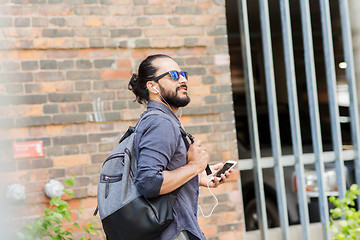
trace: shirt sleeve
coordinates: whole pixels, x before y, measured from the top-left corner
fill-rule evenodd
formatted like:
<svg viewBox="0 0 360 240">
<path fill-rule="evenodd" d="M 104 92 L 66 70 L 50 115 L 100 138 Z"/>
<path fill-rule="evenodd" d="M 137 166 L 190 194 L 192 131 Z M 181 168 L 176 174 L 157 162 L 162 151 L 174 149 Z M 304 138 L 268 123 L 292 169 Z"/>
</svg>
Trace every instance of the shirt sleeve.
<svg viewBox="0 0 360 240">
<path fill-rule="evenodd" d="M 151 116 L 146 119 L 147 125 L 148 125 L 140 138 L 139 142 L 138 163 L 136 183 L 137 187 L 141 194 L 148 198 L 156 197 L 159 195 L 163 180 L 163 175 L 162 171 L 165 170 L 176 150 L 177 144 L 177 139 L 174 127 L 175 127 L 170 120 L 162 117 L 155 117 Z"/>
</svg>

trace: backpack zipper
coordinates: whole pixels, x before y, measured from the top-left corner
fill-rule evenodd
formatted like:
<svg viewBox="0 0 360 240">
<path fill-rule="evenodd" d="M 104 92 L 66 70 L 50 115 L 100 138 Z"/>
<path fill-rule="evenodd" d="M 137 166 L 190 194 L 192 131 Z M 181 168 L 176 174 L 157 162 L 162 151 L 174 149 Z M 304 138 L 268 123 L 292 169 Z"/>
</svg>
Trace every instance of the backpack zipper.
<svg viewBox="0 0 360 240">
<path fill-rule="evenodd" d="M 121 181 L 122 177 L 122 174 L 118 176 L 112 176 L 104 175 L 102 179 L 102 180 L 106 182 L 105 191 L 105 200 L 108 197 L 109 193 L 110 183 L 115 182 Z"/>
<path fill-rule="evenodd" d="M 123 153 L 117 153 L 112 155 L 111 155 L 104 161 L 103 165 L 103 167 L 105 163 L 110 160 L 116 158 L 123 157 L 126 155 Z"/>
</svg>

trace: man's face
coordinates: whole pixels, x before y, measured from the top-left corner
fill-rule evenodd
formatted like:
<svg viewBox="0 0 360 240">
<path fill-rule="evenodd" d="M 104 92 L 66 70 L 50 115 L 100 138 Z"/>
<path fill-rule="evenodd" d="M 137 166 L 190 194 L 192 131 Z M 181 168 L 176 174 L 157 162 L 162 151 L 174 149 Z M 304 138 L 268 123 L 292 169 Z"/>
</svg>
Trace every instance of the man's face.
<svg viewBox="0 0 360 240">
<path fill-rule="evenodd" d="M 166 75 L 165 77 L 161 78 L 158 82 L 160 92 L 165 101 L 171 106 L 177 108 L 186 106 L 190 102 L 190 98 L 187 94 L 187 81 L 184 77 L 180 75 L 180 77 L 178 81 L 173 80 L 170 75 Z M 153 61 L 154 66 L 158 68 L 156 75 L 157 76 L 169 71 L 174 70 L 181 72 L 181 70 L 177 63 L 173 60 L 169 58 L 160 58 Z"/>
</svg>

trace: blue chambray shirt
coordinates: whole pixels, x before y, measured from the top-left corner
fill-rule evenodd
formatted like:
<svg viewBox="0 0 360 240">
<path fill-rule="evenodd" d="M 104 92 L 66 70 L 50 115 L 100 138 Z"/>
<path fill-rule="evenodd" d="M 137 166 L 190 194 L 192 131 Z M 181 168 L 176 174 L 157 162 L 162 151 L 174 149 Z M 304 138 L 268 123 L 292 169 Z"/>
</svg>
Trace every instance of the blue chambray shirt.
<svg viewBox="0 0 360 240">
<path fill-rule="evenodd" d="M 186 157 L 187 151 L 184 140 L 178 126 L 174 126 L 171 121 L 160 115 L 151 115 L 143 119 L 138 127 L 135 139 L 135 153 L 138 163 L 138 167 L 136 175 L 136 185 L 141 194 L 149 198 L 158 197 L 163 181 L 163 170 L 173 170 L 186 165 L 187 161 Z M 169 226 L 156 240 L 171 240 L 178 233 L 183 230 L 188 231 L 198 239 L 205 240 L 205 236 L 201 231 L 198 222 L 197 214 L 199 190 L 198 175 L 182 186 L 178 194 L 177 199 L 173 207 L 174 216 L 174 220 Z M 147 112 L 156 109 L 173 116 L 176 121 L 180 124 L 179 120 L 176 116 L 168 107 L 161 103 L 154 101 L 150 101 L 147 105 Z"/>
</svg>

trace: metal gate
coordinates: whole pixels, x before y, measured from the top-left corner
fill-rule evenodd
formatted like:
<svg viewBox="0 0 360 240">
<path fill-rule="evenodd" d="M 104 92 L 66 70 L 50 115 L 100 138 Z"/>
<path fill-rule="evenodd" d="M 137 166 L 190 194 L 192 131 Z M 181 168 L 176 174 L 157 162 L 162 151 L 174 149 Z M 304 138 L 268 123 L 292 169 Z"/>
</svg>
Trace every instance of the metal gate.
<svg viewBox="0 0 360 240">
<path fill-rule="evenodd" d="M 283 48 L 286 78 L 286 86 L 291 130 L 292 148 L 293 154 L 286 156 L 282 155 L 280 136 L 273 56 L 268 0 L 259 0 L 259 9 L 261 30 L 262 50 L 266 86 L 267 104 L 269 120 L 272 157 L 265 158 L 261 156 L 259 140 L 252 59 L 248 15 L 248 0 L 237 0 L 238 6 L 242 56 L 245 81 L 246 100 L 251 151 L 251 158 L 239 162 L 240 171 L 252 169 L 254 174 L 257 211 L 262 239 L 269 239 L 264 190 L 264 181 L 262 172 L 263 168 L 273 168 L 275 177 L 277 203 L 281 229 L 282 239 L 290 239 L 286 196 L 283 170 L 285 166 L 294 166 L 297 179 L 297 197 L 299 205 L 300 221 L 304 239 L 310 239 L 309 220 L 306 191 L 305 187 L 304 164 L 314 164 L 318 181 L 318 199 L 324 239 L 330 239 L 328 203 L 326 190 L 324 186 L 324 162 L 334 162 L 336 167 L 337 182 L 339 197 L 344 198 L 346 191 L 346 185 L 344 171 L 344 161 L 351 160 L 355 161 L 355 175 L 356 183 L 360 186 L 360 164 L 359 115 L 357 101 L 351 32 L 349 17 L 349 8 L 347 0 L 338 1 L 343 47 L 344 60 L 347 64 L 346 71 L 346 78 L 350 100 L 349 111 L 351 129 L 352 149 L 348 150 L 343 149 L 338 102 L 337 97 L 332 28 L 329 0 L 319 0 L 323 51 L 324 56 L 329 112 L 331 127 L 332 151 L 324 151 L 321 138 L 321 126 L 319 113 L 317 83 L 314 54 L 311 18 L 309 0 L 299 0 L 303 48 L 306 82 L 306 89 L 308 101 L 313 152 L 304 154 L 301 138 L 301 126 L 299 118 L 299 111 L 294 58 L 293 38 L 289 0 L 280 0 L 280 10 Z"/>
</svg>

